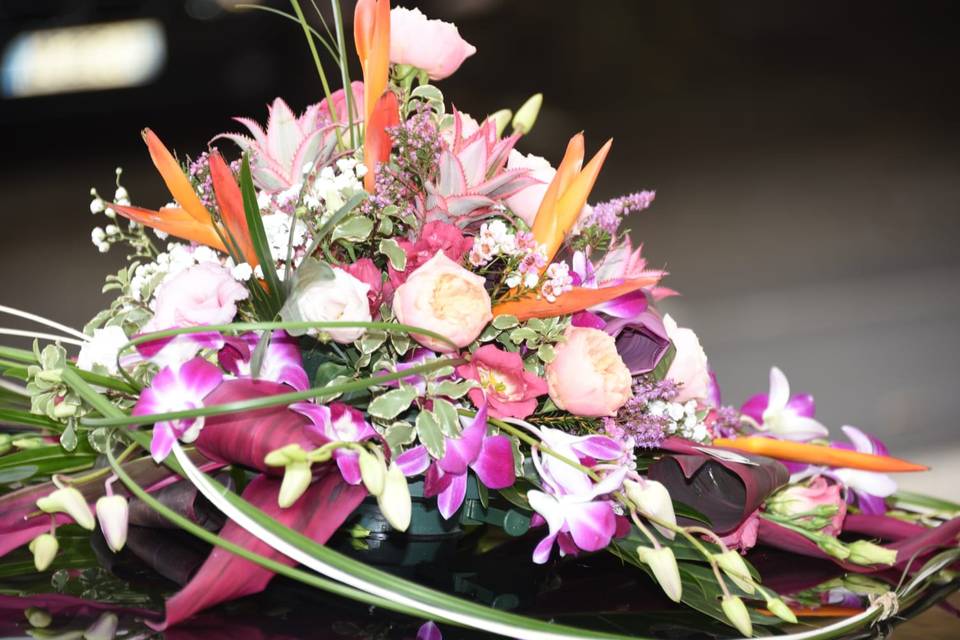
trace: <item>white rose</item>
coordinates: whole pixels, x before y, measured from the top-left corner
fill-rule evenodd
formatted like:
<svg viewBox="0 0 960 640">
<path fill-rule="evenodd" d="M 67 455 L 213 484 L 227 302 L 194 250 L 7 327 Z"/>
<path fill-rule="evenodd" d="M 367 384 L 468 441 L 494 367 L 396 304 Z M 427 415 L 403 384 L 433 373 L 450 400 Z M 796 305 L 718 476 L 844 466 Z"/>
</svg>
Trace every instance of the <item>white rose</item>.
<svg viewBox="0 0 960 640">
<path fill-rule="evenodd" d="M 307 285 L 298 291 L 296 297 L 292 302 L 300 319 L 311 322 L 332 321 L 356 321 L 368 322 L 372 320 L 367 295 L 370 286 L 339 268 L 332 268 L 334 277 L 330 279 L 311 279 Z M 363 327 L 350 327 L 323 330 L 336 342 L 343 344 L 350 343 L 362 336 L 367 330 Z"/>
<path fill-rule="evenodd" d="M 95 329 L 92 338 L 81 347 L 77 360 L 77 367 L 84 370 L 93 372 L 96 365 L 101 365 L 111 374 L 117 374 L 117 356 L 120 349 L 130 341 L 120 326 L 109 326 L 101 329 Z"/>
</svg>

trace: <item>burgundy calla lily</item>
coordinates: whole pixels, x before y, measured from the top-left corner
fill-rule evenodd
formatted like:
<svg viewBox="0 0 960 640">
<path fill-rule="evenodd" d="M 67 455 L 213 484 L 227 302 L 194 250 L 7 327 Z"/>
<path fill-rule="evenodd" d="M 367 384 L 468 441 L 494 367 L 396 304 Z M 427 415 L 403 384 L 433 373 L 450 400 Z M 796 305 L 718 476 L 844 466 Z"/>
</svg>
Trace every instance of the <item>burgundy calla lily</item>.
<svg viewBox="0 0 960 640">
<path fill-rule="evenodd" d="M 670 340 L 662 321 L 655 311 L 648 309 L 630 318 L 614 319 L 608 322 L 604 330 L 615 338 L 617 350 L 632 375 L 647 373 L 654 369 L 666 353 L 670 346 Z"/>
</svg>

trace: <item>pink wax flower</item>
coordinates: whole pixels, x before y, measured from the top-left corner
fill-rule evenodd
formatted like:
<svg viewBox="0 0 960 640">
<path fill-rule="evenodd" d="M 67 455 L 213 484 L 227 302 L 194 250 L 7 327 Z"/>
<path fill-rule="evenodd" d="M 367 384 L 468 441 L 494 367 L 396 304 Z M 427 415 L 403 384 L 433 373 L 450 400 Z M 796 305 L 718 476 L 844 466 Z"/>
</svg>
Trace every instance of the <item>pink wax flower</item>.
<svg viewBox="0 0 960 640">
<path fill-rule="evenodd" d="M 441 80 L 453 74 L 461 65 L 465 59 L 476 52 L 476 48 L 461 37 L 457 28 L 454 24 L 438 20 L 429 20 L 420 10 L 397 7 L 390 11 L 390 62 L 394 64 L 406 64 L 426 71 L 431 80 Z"/>
<path fill-rule="evenodd" d="M 449 339 L 455 346 L 430 336 L 419 334 L 411 335 L 417 342 L 437 352 L 446 353 L 466 346 L 473 342 L 492 318 L 491 301 L 485 287 L 484 278 L 465 269 L 451 260 L 441 251 L 437 251 L 435 256 L 414 271 L 396 291 L 393 300 L 393 310 L 398 322 L 433 331 Z"/>
<path fill-rule="evenodd" d="M 669 337 L 676 349 L 676 354 L 666 375 L 670 379 L 681 383 L 676 400 L 681 403 L 691 400 L 705 400 L 710 396 L 711 381 L 707 358 L 697 336 L 691 329 L 679 327 L 672 317 L 666 315 L 663 319 L 663 324 Z"/>
<path fill-rule="evenodd" d="M 520 354 L 504 351 L 492 345 L 483 345 L 475 351 L 470 362 L 457 368 L 457 373 L 464 378 L 478 381 L 481 386 L 470 390 L 468 394 L 472 402 L 478 407 L 488 402 L 490 415 L 496 418 L 509 417 L 523 419 L 533 413 L 537 405 L 537 397 L 547 393 L 547 384 L 544 379 L 526 370 Z"/>
<path fill-rule="evenodd" d="M 164 329 L 228 323 L 232 322 L 237 312 L 237 302 L 248 297 L 249 291 L 233 278 L 227 268 L 212 262 L 203 262 L 185 270 L 161 284 L 157 291 L 154 316 L 144 328 L 144 332 L 157 331 Z"/>
<path fill-rule="evenodd" d="M 380 306 L 383 301 L 384 284 L 381 270 L 376 265 L 370 258 L 362 258 L 350 264 L 341 266 L 343 270 L 368 286 L 367 296 L 369 304 L 371 317 L 379 317 Z"/>
<path fill-rule="evenodd" d="M 464 237 L 459 228 L 452 224 L 441 221 L 433 221 L 425 223 L 420 231 L 420 237 L 414 242 L 399 239 L 398 243 L 408 256 L 404 271 L 398 271 L 388 264 L 388 273 L 389 283 L 394 289 L 402 284 L 411 273 L 435 256 L 437 251 L 441 251 L 452 261 L 459 264 L 470 250 L 473 244 L 473 238 Z"/>
<path fill-rule="evenodd" d="M 143 390 L 137 403 L 132 410 L 132 415 L 139 416 L 175 411 L 196 409 L 204 406 L 204 400 L 224 379 L 220 369 L 202 358 L 196 357 L 180 365 L 163 367 L 151 382 L 151 386 Z M 151 445 L 151 455 L 158 463 L 166 458 L 177 438 L 190 443 L 197 438 L 204 423 L 204 417 L 156 422 L 154 427 Z"/>
<path fill-rule="evenodd" d="M 546 377 L 550 397 L 558 407 L 575 415 L 591 417 L 614 416 L 632 395 L 632 376 L 617 351 L 614 338 L 603 331 L 592 328 L 571 326 L 566 330 L 563 341 L 556 347 L 556 358 L 546 366 Z"/>
</svg>

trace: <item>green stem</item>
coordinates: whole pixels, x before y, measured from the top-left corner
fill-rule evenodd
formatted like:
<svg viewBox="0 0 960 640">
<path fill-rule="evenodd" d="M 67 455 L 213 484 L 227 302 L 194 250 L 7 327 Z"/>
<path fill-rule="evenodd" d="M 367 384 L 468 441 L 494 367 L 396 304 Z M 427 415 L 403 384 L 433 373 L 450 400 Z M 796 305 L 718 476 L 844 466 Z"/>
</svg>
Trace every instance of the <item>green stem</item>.
<svg viewBox="0 0 960 640">
<path fill-rule="evenodd" d="M 351 80 L 346 55 L 346 49 L 343 25 L 343 19 L 342 12 L 339 0 L 331 0 L 331 4 L 334 16 L 334 23 L 336 31 L 336 37 L 339 55 L 339 64 L 341 72 L 343 87 L 346 101 L 351 147 L 356 148 L 356 134 L 354 128 L 354 115 L 353 94 Z"/>
<path fill-rule="evenodd" d="M 303 29 L 313 59 L 318 72 L 327 101 L 327 106 L 333 122 L 338 122 L 337 115 L 328 82 L 308 23 L 298 0 L 290 0 L 291 5 Z M 343 148 L 343 141 L 341 137 L 339 127 L 335 127 L 334 130 L 338 141 L 338 145 Z"/>
</svg>

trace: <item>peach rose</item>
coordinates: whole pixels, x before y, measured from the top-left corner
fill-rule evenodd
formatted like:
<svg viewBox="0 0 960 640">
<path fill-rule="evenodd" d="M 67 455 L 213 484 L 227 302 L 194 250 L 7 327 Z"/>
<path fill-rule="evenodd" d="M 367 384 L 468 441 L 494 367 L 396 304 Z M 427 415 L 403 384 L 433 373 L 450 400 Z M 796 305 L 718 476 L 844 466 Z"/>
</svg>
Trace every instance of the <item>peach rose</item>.
<svg viewBox="0 0 960 640">
<path fill-rule="evenodd" d="M 398 322 L 428 329 L 447 337 L 459 348 L 465 347 L 475 340 L 492 318 L 491 301 L 485 287 L 484 278 L 467 270 L 448 258 L 442 251 L 438 251 L 433 257 L 410 274 L 404 283 L 397 288 L 393 300 L 393 310 Z M 435 338 L 414 334 L 413 338 L 422 345 L 438 352 L 448 352 L 456 350 L 448 344 Z"/>
<path fill-rule="evenodd" d="M 558 407 L 576 415 L 588 417 L 614 416 L 632 395 L 632 376 L 617 351 L 613 337 L 603 331 L 593 328 L 569 326 L 564 335 L 564 341 L 557 346 L 555 359 L 545 367 L 549 396 Z"/>
<path fill-rule="evenodd" d="M 681 383 L 676 401 L 682 403 L 692 399 L 697 400 L 704 400 L 708 398 L 711 385 L 711 380 L 708 366 L 707 357 L 695 333 L 690 328 L 680 328 L 670 316 L 666 315 L 662 320 L 668 336 L 674 345 L 676 352 L 674 359 L 665 377 Z"/>
<path fill-rule="evenodd" d="M 426 71 L 431 80 L 441 80 L 451 75 L 458 69 L 465 59 L 476 52 L 476 48 L 461 37 L 457 28 L 454 24 L 438 20 L 429 20 L 420 10 L 398 7 L 391 10 L 390 36 L 390 62 L 394 64 L 406 64 Z"/>
</svg>

